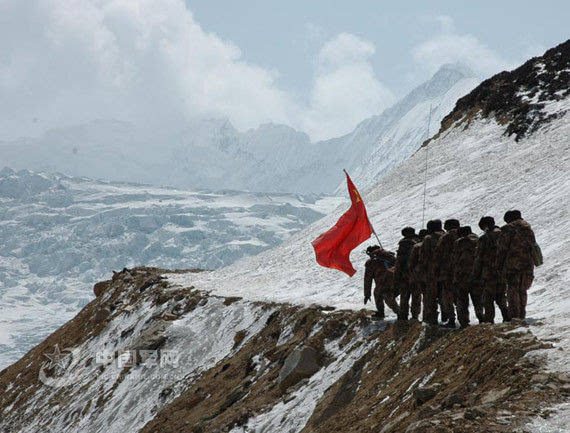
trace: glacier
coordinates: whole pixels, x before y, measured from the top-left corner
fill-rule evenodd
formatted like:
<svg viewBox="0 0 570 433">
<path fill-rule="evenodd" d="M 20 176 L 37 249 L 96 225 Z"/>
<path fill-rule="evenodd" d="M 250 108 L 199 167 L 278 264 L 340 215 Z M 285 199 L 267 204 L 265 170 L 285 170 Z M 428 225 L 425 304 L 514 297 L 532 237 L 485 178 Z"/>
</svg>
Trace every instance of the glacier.
<svg viewBox="0 0 570 433">
<path fill-rule="evenodd" d="M 114 270 L 145 264 L 165 268 L 196 268 L 215 269 L 229 264 L 242 257 L 254 254 L 277 245 L 301 228 L 325 215 L 339 203 L 338 198 L 313 194 L 272 194 L 231 191 L 196 191 L 159 188 L 147 185 L 113 183 L 24 170 L 18 171 L 6 168 L 0 171 L 0 330 L 0 368 L 13 362 L 55 329 L 72 317 L 94 297 L 90 287 Z"/>
</svg>

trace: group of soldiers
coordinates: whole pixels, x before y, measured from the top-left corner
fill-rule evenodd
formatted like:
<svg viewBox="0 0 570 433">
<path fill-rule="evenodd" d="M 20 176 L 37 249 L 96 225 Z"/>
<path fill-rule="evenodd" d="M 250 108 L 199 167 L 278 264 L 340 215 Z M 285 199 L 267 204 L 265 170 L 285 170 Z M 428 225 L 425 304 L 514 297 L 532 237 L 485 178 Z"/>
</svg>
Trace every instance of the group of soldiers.
<svg viewBox="0 0 570 433">
<path fill-rule="evenodd" d="M 443 225 L 441 220 L 432 220 L 417 235 L 413 227 L 404 227 L 396 255 L 378 246 L 368 247 L 366 251 L 370 258 L 365 265 L 364 288 L 364 304 L 371 299 L 372 280 L 375 282 L 374 297 L 377 310 L 375 317 L 384 319 L 384 302 L 397 315 L 399 320 L 407 320 L 410 312 L 413 319 L 419 320 L 420 312 L 424 323 L 438 325 L 438 307 L 441 314 L 441 321 L 444 327 L 456 328 L 456 318 L 462 328 L 470 325 L 469 304 L 470 298 L 479 323 L 494 323 L 496 303 L 500 311 L 504 322 L 514 319 L 524 319 L 526 314 L 527 294 L 534 278 L 534 267 L 542 265 L 542 255 L 530 224 L 523 219 L 520 210 L 509 210 L 504 215 L 505 226 L 499 228 L 491 216 L 483 216 L 478 224 L 483 233 L 480 237 L 473 233 L 470 226 L 461 226 L 457 219 L 447 219 Z"/>
</svg>

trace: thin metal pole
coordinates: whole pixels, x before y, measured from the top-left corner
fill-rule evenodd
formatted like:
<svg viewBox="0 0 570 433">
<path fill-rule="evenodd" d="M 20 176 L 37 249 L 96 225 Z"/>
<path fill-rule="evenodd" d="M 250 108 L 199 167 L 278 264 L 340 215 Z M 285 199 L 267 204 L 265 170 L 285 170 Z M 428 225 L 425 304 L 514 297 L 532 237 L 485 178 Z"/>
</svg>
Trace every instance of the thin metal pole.
<svg viewBox="0 0 570 433">
<path fill-rule="evenodd" d="M 423 201 L 422 218 L 422 228 L 424 227 L 425 221 L 426 198 L 427 184 L 428 161 L 429 146 L 426 144 L 425 160 L 424 181 Z M 430 126 L 431 120 L 432 110 L 432 106 L 430 103 L 430 109 L 428 119 L 427 131 L 426 136 L 426 141 L 429 137 Z"/>
</svg>

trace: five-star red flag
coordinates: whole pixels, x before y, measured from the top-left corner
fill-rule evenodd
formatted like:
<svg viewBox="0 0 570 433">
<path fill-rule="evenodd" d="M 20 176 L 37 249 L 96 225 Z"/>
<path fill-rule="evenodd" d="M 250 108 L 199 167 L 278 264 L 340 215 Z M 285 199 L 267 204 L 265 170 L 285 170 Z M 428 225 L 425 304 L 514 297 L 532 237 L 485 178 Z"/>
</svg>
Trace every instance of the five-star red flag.
<svg viewBox="0 0 570 433">
<path fill-rule="evenodd" d="M 366 209 L 360 195 L 346 171 L 347 184 L 352 204 L 350 208 L 338 221 L 331 229 L 321 235 L 312 242 L 316 255 L 317 262 L 322 266 L 340 270 L 352 277 L 356 272 L 350 261 L 350 252 L 360 244 L 371 237 L 373 230 L 367 215 Z"/>
</svg>

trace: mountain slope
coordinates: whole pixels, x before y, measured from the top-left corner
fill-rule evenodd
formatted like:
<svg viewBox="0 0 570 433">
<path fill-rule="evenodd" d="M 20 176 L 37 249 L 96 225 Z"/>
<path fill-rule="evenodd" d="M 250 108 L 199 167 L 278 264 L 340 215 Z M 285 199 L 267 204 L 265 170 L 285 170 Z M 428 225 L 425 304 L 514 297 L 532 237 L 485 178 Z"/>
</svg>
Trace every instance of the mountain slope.
<svg viewBox="0 0 570 433">
<path fill-rule="evenodd" d="M 485 112 L 478 107 L 442 130 L 429 144 L 429 165 L 427 176 L 426 219 L 456 217 L 464 224 L 470 224 L 476 233 L 479 217 L 492 214 L 500 225 L 505 210 L 518 208 L 532 225 L 545 256 L 545 264 L 536 270 L 535 280 L 529 295 L 528 315 L 533 333 L 554 340 L 559 350 L 548 352 L 551 368 L 568 371 L 570 339 L 570 249 L 565 238 L 570 229 L 569 209 L 570 187 L 568 176 L 570 169 L 570 98 L 549 97 L 546 91 L 542 111 L 554 114 L 537 129 L 518 141 L 507 132 L 510 122 L 498 123 L 493 116 L 485 117 Z M 347 204 L 274 249 L 215 272 L 191 276 L 171 276 L 170 281 L 222 294 L 231 294 L 259 300 L 286 301 L 292 298 L 307 304 L 316 303 L 354 309 L 362 308 L 362 269 L 366 257 L 359 248 L 352 253 L 353 262 L 359 271 L 353 280 L 336 271 L 320 268 L 316 263 L 310 242 L 333 225 Z M 370 217 L 385 246 L 394 250 L 402 227 L 408 225 L 421 226 L 422 212 L 425 150 L 415 154 L 363 194 Z M 533 60 L 534 69 L 541 69 L 541 57 Z M 567 63 L 559 66 L 563 72 L 570 67 Z M 496 79 L 505 80 L 502 73 Z"/>
<path fill-rule="evenodd" d="M 182 131 L 149 131 L 137 126 L 118 121 L 98 121 L 76 127 L 51 131 L 38 139 L 24 139 L 8 143 L 0 143 L 0 165 L 109 180 L 138 182 L 187 188 L 230 189 L 270 192 L 333 192 L 342 178 L 342 169 L 355 170 L 355 178 L 365 186 L 404 159 L 419 146 L 424 139 L 430 104 L 434 106 L 433 119 L 434 124 L 453 107 L 456 99 L 471 89 L 478 82 L 469 71 L 458 65 L 446 65 L 428 81 L 414 90 L 394 106 L 383 113 L 361 122 L 351 134 L 313 144 L 307 135 L 287 126 L 268 124 L 242 133 L 237 131 L 226 119 L 197 119 L 188 123 Z"/>
<path fill-rule="evenodd" d="M 463 119 L 467 119 L 475 113 L 481 113 L 483 117 L 493 116 L 500 124 L 506 124 L 505 134 L 510 135 L 514 134 L 517 141 L 534 132 L 542 125 L 564 115 L 567 111 L 561 107 L 566 105 L 566 100 L 570 95 L 570 39 L 547 51 L 543 56 L 531 59 L 518 68 L 511 72 L 503 72 L 485 81 L 470 93 L 458 100 L 455 109 L 443 119 L 441 131 L 444 131 L 455 122 Z"/>
<path fill-rule="evenodd" d="M 377 431 L 383 433 L 566 432 L 570 425 L 570 373 L 568 349 L 570 345 L 570 249 L 564 236 L 570 229 L 568 214 L 570 157 L 570 98 L 543 97 L 541 111 L 555 114 L 519 139 L 506 133 L 513 120 L 499 121 L 475 106 L 427 143 L 430 164 L 427 174 L 427 218 L 457 217 L 475 228 L 481 215 L 493 214 L 498 222 L 506 209 L 519 208 L 534 228 L 545 257 L 545 264 L 536 270 L 536 279 L 529 296 L 528 324 L 487 324 L 453 332 L 416 323 L 371 322 L 362 308 L 361 271 L 354 280 L 316 265 L 310 241 L 335 222 L 347 204 L 275 248 L 213 272 L 176 272 L 144 268 L 123 271 L 104 283 L 105 291 L 76 317 L 15 364 L 0 373 L 0 427 L 10 431 L 107 432 L 119 431 L 178 432 L 230 431 L 234 433 L 286 431 L 290 432 Z M 421 224 L 425 150 L 413 155 L 363 194 L 370 215 L 387 249 L 395 247 L 402 226 Z M 130 365 L 121 364 L 137 349 L 180 353 L 184 363 L 142 363 L 142 356 Z M 45 360 L 58 343 L 69 353 L 60 369 Z M 353 260 L 360 270 L 366 256 L 355 250 Z M 295 359 L 305 356 L 309 367 L 295 367 Z M 332 307 L 348 307 L 353 311 L 334 311 Z M 540 68 L 540 59 L 534 59 L 532 70 Z M 294 372 L 296 381 L 283 384 Z"/>
<path fill-rule="evenodd" d="M 428 135 L 428 123 L 432 132 L 436 130 L 443 117 L 452 110 L 458 98 L 464 95 L 476 86 L 479 82 L 470 71 L 459 65 L 445 65 L 436 73 L 432 79 L 414 90 L 400 102 L 387 110 L 380 116 L 368 120 L 361 128 L 377 132 L 371 135 L 370 140 L 374 145 L 358 150 L 367 156 L 353 165 L 351 175 L 357 184 L 364 188 L 371 185 L 417 150 Z M 337 190 L 343 190 L 342 184 Z M 383 123 L 382 128 L 377 125 Z"/>
<path fill-rule="evenodd" d="M 355 432 L 369 431 L 421 433 L 435 432 L 476 433 L 510 433 L 529 416 L 547 414 L 542 405 L 562 401 L 570 393 L 569 378 L 549 373 L 531 356 L 535 350 L 547 347 L 516 324 L 470 328 L 460 333 L 424 327 L 421 323 L 376 323 L 360 312 L 323 310 L 319 307 L 303 307 L 212 296 L 191 288 L 174 288 L 160 277 L 161 269 L 137 268 L 116 274 L 103 293 L 73 319 L 13 365 L 0 373 L 0 426 L 3 432 L 33 433 L 46 431 L 102 433 L 124 432 L 169 433 L 217 431 L 232 432 Z M 291 360 L 306 352 L 304 366 L 311 359 L 313 373 L 303 375 Z M 54 347 L 61 347 L 65 356 L 58 355 Z"/>
</svg>

